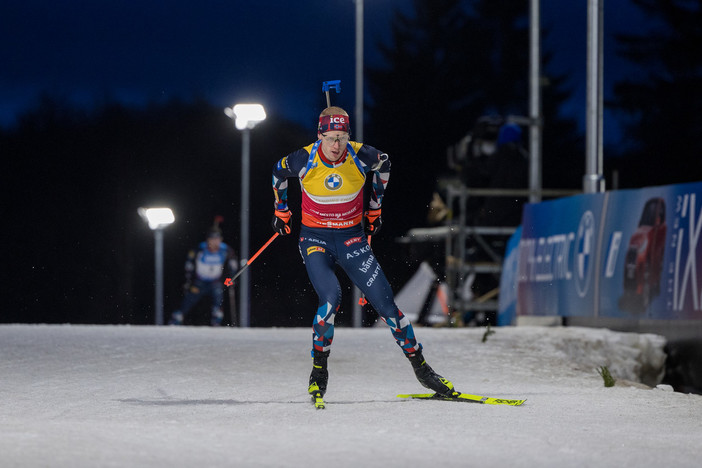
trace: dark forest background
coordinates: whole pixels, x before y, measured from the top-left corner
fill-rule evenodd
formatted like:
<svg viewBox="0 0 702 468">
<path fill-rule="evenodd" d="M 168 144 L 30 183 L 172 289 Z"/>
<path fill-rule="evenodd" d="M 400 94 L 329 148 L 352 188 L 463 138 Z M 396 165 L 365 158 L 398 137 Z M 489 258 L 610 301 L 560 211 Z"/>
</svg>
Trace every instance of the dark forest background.
<svg viewBox="0 0 702 468">
<path fill-rule="evenodd" d="M 153 234 L 136 213 L 140 206 L 169 206 L 177 219 L 165 232 L 165 315 L 177 307 L 182 297 L 183 265 L 187 251 L 201 241 L 216 215 L 224 216 L 225 241 L 238 250 L 241 136 L 221 109 L 197 97 L 134 108 L 115 102 L 102 102 L 89 109 L 74 108 L 59 96 L 45 95 L 37 106 L 21 116 L 15 126 L 0 129 L 3 199 L 1 220 L 6 233 L 2 251 L 3 302 L 0 322 L 128 324 L 154 323 Z M 435 0 L 414 0 L 413 15 L 395 14 L 391 43 L 382 44 L 384 66 L 365 70 L 368 93 L 364 141 L 390 154 L 393 169 L 383 208 L 384 229 L 373 241 L 373 248 L 397 292 L 424 259 L 442 252 L 441 244 L 418 250 L 395 241 L 409 229 L 427 225 L 428 205 L 440 179 L 457 175 L 447 164 L 446 149 L 471 131 L 480 116 L 528 115 L 528 2 Z M 619 189 L 702 180 L 702 1 L 633 0 L 650 18 L 651 29 L 643 35 L 617 36 L 618 57 L 632 68 L 631 77 L 616 84 L 613 97 L 606 102 L 622 130 L 621 140 L 605 149 L 605 176 L 609 181 L 616 172 Z M 298 255 L 295 234 L 275 241 L 252 266 L 252 326 L 308 326 L 317 303 Z M 585 163 L 584 139 L 574 118 L 564 116 L 562 108 L 571 95 L 566 70 L 554 69 L 548 50 L 543 50 L 543 184 L 545 188 L 581 189 Z M 283 155 L 314 140 L 316 121 L 302 125 L 279 115 L 271 115 L 251 133 L 251 252 L 271 237 L 270 219 L 272 214 L 271 167 Z M 350 323 L 350 286 L 343 275 L 345 302 L 336 324 Z M 335 102 L 353 111 L 349 96 L 341 93 Z M 299 187 L 292 183 L 291 206 L 299 199 Z M 326 105 L 321 92 L 317 107 Z M 294 222 L 299 227 L 299 207 Z"/>
</svg>

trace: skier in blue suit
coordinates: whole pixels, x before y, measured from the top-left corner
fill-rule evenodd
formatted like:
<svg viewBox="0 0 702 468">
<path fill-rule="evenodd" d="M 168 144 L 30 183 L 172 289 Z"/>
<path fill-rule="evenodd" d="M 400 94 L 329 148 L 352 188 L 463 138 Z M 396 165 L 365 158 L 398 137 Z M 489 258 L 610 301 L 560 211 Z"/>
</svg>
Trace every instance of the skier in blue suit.
<svg viewBox="0 0 702 468">
<path fill-rule="evenodd" d="M 197 249 L 189 251 L 185 265 L 185 282 L 184 287 L 185 295 L 179 309 L 173 312 L 169 321 L 169 325 L 182 325 L 187 314 L 202 298 L 209 297 L 212 305 L 211 316 L 211 326 L 221 326 L 224 316 L 222 308 L 223 296 L 223 287 L 222 278 L 226 268 L 233 275 L 238 269 L 238 261 L 234 250 L 222 241 L 222 234 L 220 229 L 216 227 L 209 231 L 206 241 L 200 243 Z"/>
</svg>

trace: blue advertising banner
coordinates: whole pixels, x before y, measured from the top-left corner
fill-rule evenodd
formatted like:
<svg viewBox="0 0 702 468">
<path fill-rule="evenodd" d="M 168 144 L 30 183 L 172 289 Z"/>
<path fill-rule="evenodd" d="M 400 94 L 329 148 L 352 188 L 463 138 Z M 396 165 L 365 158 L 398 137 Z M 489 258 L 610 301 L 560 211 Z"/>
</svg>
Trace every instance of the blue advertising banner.
<svg viewBox="0 0 702 468">
<path fill-rule="evenodd" d="M 599 316 L 623 318 L 688 319 L 702 319 L 702 244 L 699 239 L 702 226 L 702 183 L 685 184 L 581 195 L 524 206 L 522 222 L 523 230 L 519 245 L 517 284 L 517 314 L 524 315 Z"/>
<path fill-rule="evenodd" d="M 507 242 L 500 280 L 500 290 L 498 298 L 498 307 L 497 326 L 506 326 L 513 325 L 516 317 L 517 291 L 518 258 L 519 254 L 519 244 L 522 233 L 522 227 L 519 225 Z"/>
<path fill-rule="evenodd" d="M 597 260 L 597 243 L 604 202 L 604 194 L 581 195 L 534 204 L 527 204 L 524 208 L 522 222 L 523 229 L 519 247 L 517 303 L 518 315 L 563 315 L 568 316 L 591 315 L 595 305 L 595 271 Z"/>
<path fill-rule="evenodd" d="M 603 232 L 608 249 L 601 274 L 601 286 L 600 315 L 611 317 L 666 319 L 683 319 L 702 318 L 700 296 L 702 281 L 702 254 L 699 239 L 701 223 L 702 183 L 697 183 L 612 192 L 610 198 Z"/>
</svg>

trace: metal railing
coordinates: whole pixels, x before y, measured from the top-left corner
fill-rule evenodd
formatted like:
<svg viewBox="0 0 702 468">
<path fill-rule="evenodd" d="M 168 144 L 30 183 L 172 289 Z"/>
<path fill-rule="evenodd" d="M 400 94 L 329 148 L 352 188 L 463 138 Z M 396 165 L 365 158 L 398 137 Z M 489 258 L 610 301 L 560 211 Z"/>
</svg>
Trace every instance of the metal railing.
<svg viewBox="0 0 702 468">
<path fill-rule="evenodd" d="M 507 240 L 516 230 L 518 226 L 487 226 L 469 225 L 467 204 L 470 197 L 515 197 L 524 198 L 524 202 L 536 192 L 526 189 L 470 188 L 461 185 L 449 184 L 443 187 L 446 193 L 446 203 L 448 214 L 443 226 L 412 228 L 403 236 L 395 240 L 400 243 L 435 242 L 445 242 L 445 281 L 449 290 L 448 303 L 451 314 L 462 314 L 468 311 L 497 311 L 499 288 L 495 288 L 469 300 L 465 300 L 461 292 L 465 286 L 465 282 L 473 275 L 491 275 L 498 280 L 502 270 L 504 251 L 489 241 L 494 238 Z M 552 198 L 580 194 L 580 190 L 550 189 L 537 190 L 539 196 Z M 467 259 L 467 253 L 469 245 L 471 251 L 480 251 L 485 258 Z"/>
</svg>

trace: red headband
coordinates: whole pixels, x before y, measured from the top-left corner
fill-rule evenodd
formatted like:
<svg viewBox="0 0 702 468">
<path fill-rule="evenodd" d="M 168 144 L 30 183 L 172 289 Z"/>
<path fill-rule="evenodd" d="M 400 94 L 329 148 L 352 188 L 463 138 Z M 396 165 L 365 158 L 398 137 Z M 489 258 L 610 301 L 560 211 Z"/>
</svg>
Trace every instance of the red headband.
<svg viewBox="0 0 702 468">
<path fill-rule="evenodd" d="M 340 131 L 350 133 L 350 123 L 349 116 L 343 115 L 323 115 L 325 116 L 320 116 L 319 120 L 318 133 L 324 133 L 330 131 Z"/>
</svg>

